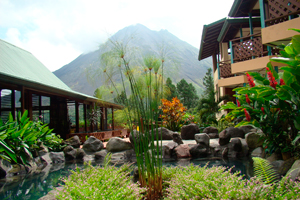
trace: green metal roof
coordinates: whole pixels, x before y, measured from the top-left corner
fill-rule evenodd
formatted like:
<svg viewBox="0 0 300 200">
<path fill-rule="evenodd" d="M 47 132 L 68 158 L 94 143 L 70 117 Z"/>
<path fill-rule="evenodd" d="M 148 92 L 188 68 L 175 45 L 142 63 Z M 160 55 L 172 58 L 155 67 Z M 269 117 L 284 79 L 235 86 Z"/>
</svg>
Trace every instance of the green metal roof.
<svg viewBox="0 0 300 200">
<path fill-rule="evenodd" d="M 94 97 L 74 91 L 70 88 L 63 82 L 45 67 L 36 57 L 29 52 L 20 48 L 0 39 L 0 80 L 8 83 L 26 86 L 26 87 L 47 92 L 49 92 L 65 96 L 67 96 L 71 99 L 79 99 L 85 101 L 97 102 L 118 108 L 121 108 L 122 106 L 113 103 L 101 101 Z"/>
<path fill-rule="evenodd" d="M 226 19 L 227 18 L 224 18 L 217 21 L 207 25 L 204 25 L 203 28 L 200 46 L 198 58 L 198 60 L 201 60 L 206 58 L 212 55 L 215 50 L 217 43 L 218 45 L 217 39 L 220 32 Z"/>
</svg>

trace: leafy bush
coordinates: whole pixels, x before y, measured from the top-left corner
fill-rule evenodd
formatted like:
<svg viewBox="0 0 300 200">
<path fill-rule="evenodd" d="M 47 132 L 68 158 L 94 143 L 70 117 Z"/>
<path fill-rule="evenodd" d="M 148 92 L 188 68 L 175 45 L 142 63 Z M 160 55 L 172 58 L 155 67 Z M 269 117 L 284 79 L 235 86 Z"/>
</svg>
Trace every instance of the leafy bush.
<svg viewBox="0 0 300 200">
<path fill-rule="evenodd" d="M 233 121 L 227 118 L 224 117 L 220 118 L 217 122 L 217 124 L 213 123 L 211 125 L 212 127 L 216 127 L 217 128 L 219 133 L 229 127 L 233 127 L 234 126 L 234 122 L 231 122 Z"/>
<path fill-rule="evenodd" d="M 171 102 L 165 99 L 161 99 L 162 103 L 162 105 L 158 108 L 162 110 L 163 114 L 161 115 L 163 122 L 163 123 L 166 127 L 167 128 L 173 131 L 179 131 L 180 127 L 180 124 L 185 114 L 186 109 L 177 97 L 174 97 Z"/>
<path fill-rule="evenodd" d="M 15 121 L 10 112 L 7 122 L 4 124 L 0 118 L 0 157 L 16 163 L 21 163 L 26 164 L 28 158 L 32 158 L 31 150 L 35 149 L 40 147 L 37 145 L 43 141 L 45 145 L 49 145 L 49 149 L 57 149 L 63 140 L 53 134 L 51 129 L 45 124 L 39 121 L 34 122 L 29 120 L 28 115 L 28 111 L 25 111 L 22 116 L 20 112 L 19 112 Z"/>
<path fill-rule="evenodd" d="M 273 66 L 269 62 L 266 68 L 266 77 L 256 72 L 251 72 L 247 73 L 249 84 L 245 87 L 240 87 L 233 90 L 237 92 L 237 105 L 232 102 L 223 105 L 221 109 L 233 109 L 227 116 L 229 118 L 245 117 L 246 121 L 241 122 L 236 126 L 251 125 L 261 128 L 265 135 L 266 139 L 264 143 L 267 152 L 271 153 L 277 150 L 284 152 L 293 151 L 292 145 L 294 140 L 297 139 L 297 135 L 300 128 L 300 115 L 299 111 L 300 103 L 300 62 L 299 58 L 300 52 L 300 35 L 293 36 L 293 38 L 291 43 L 284 48 L 284 51 L 280 51 L 282 57 L 278 58 L 271 58 L 272 61 L 284 63 L 289 66 L 279 68 L 284 72 L 277 73 Z"/>
<path fill-rule="evenodd" d="M 131 199 L 133 200 L 142 198 L 142 193 L 145 192 L 145 189 L 139 187 L 138 184 L 132 183 L 129 174 L 132 169 L 129 165 L 125 164 L 118 168 L 114 166 L 94 167 L 90 165 L 86 166 L 86 168 L 82 170 L 78 168 L 67 178 L 63 180 L 65 184 L 63 190 L 59 192 L 56 198 L 64 200 L 65 199 L 111 199 L 116 200 Z"/>
<path fill-rule="evenodd" d="M 173 171 L 171 179 L 168 183 L 167 194 L 165 199 L 238 199 L 296 199 L 300 198 L 300 183 L 292 181 L 288 179 L 283 179 L 279 182 L 271 185 L 267 185 L 254 177 L 249 180 L 243 178 L 236 173 L 232 174 L 226 167 L 214 167 L 210 168 L 191 165 L 191 166 L 170 168 Z"/>
</svg>

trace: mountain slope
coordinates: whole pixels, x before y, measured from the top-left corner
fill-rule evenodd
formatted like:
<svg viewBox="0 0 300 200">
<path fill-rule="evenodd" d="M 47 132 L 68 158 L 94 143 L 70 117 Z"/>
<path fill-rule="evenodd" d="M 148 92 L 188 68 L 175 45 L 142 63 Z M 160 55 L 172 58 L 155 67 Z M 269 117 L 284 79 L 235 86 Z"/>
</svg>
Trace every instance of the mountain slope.
<svg viewBox="0 0 300 200">
<path fill-rule="evenodd" d="M 164 76 L 165 78 L 170 77 L 174 83 L 178 83 L 183 77 L 189 83 L 193 83 L 199 95 L 203 88 L 202 80 L 208 68 L 212 66 L 211 59 L 207 59 L 200 62 L 197 59 L 198 53 L 198 49 L 181 40 L 166 30 L 157 31 L 153 31 L 140 24 L 129 26 L 119 31 L 110 38 L 117 38 L 119 41 L 126 38 L 134 38 L 132 41 L 137 48 L 141 55 L 146 55 L 152 52 L 159 52 L 163 44 L 166 51 L 165 71 Z M 89 95 L 93 95 L 96 88 L 103 84 L 104 77 L 99 77 L 91 78 L 99 68 L 100 64 L 100 55 L 105 51 L 100 45 L 100 49 L 86 54 L 82 54 L 70 63 L 69 63 L 53 73 L 71 88 L 76 91 L 84 93 Z"/>
</svg>

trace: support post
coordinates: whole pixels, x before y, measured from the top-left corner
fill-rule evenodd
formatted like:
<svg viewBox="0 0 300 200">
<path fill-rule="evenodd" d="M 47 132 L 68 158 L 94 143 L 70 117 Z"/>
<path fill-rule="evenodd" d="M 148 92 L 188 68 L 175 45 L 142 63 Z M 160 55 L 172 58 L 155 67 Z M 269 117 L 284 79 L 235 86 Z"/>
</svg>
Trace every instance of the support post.
<svg viewBox="0 0 300 200">
<path fill-rule="evenodd" d="M 111 107 L 112 111 L 112 130 L 114 130 L 114 109 L 115 108 Z"/>
<path fill-rule="evenodd" d="M 265 7 L 264 0 L 259 0 L 260 12 L 261 27 L 261 28 L 265 28 L 265 22 L 266 18 L 265 13 Z"/>
<path fill-rule="evenodd" d="M 11 111 L 14 121 L 16 119 L 16 115 L 15 110 L 16 112 L 15 105 L 15 90 L 11 90 Z"/>
<path fill-rule="evenodd" d="M 243 36 L 243 31 L 241 26 L 240 28 L 240 38 L 244 37 Z M 243 42 L 243 39 L 240 39 L 240 42 Z"/>
<path fill-rule="evenodd" d="M 79 103 L 77 102 L 75 102 L 75 111 L 76 125 L 76 133 L 79 133 Z"/>
<path fill-rule="evenodd" d="M 24 86 L 21 86 L 21 113 L 23 114 L 25 111 L 25 91 Z"/>
<path fill-rule="evenodd" d="M 231 64 L 235 63 L 234 62 L 234 55 L 233 44 L 231 40 L 229 43 L 230 44 L 231 58 Z"/>
<path fill-rule="evenodd" d="M 87 105 L 85 104 L 83 104 L 84 108 L 84 122 L 85 134 L 87 131 Z"/>
<path fill-rule="evenodd" d="M 32 92 L 30 91 L 29 90 L 27 94 L 29 95 L 27 96 L 28 102 L 28 115 L 31 121 L 32 120 L 33 120 L 32 105 Z"/>
</svg>

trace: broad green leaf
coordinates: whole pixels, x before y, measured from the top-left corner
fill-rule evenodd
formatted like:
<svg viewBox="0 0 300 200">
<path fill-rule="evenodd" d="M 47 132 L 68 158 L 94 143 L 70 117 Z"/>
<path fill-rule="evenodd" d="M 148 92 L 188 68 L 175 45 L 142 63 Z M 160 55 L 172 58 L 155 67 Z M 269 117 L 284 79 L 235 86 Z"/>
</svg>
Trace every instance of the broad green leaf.
<svg viewBox="0 0 300 200">
<path fill-rule="evenodd" d="M 228 102 L 227 104 L 221 106 L 220 110 L 229 109 L 237 109 L 238 108 L 237 105 L 232 102 Z"/>
<path fill-rule="evenodd" d="M 300 54 L 300 35 L 296 35 L 292 37 L 292 44 L 293 48 L 296 53 L 296 55 Z"/>
<path fill-rule="evenodd" d="M 26 120 L 28 115 L 28 111 L 26 110 L 25 110 L 22 116 L 20 121 L 22 121 L 20 122 L 24 124 L 25 120 Z"/>
<path fill-rule="evenodd" d="M 299 131 L 300 129 L 300 116 L 299 117 L 298 115 L 294 121 L 295 126 Z"/>
<path fill-rule="evenodd" d="M 283 75 L 283 79 L 285 83 L 285 84 L 289 86 L 292 82 L 296 81 L 294 76 L 288 71 L 286 70 L 285 69 Z"/>
<path fill-rule="evenodd" d="M 282 67 L 279 69 L 290 72 L 292 75 L 296 75 L 300 76 L 300 71 L 292 67 L 288 66 L 283 66 L 285 67 Z"/>
<path fill-rule="evenodd" d="M 296 59 L 291 58 L 275 57 L 269 59 L 272 61 L 282 63 L 293 66 L 297 66 L 298 65 L 298 61 L 294 60 Z"/>
<path fill-rule="evenodd" d="M 15 152 L 4 142 L 6 141 L 0 140 L 0 145 L 9 156 L 14 162 L 18 163 L 17 160 L 17 158 Z"/>
<path fill-rule="evenodd" d="M 283 100 L 287 100 L 291 99 L 291 96 L 289 92 L 283 88 L 281 87 L 280 89 L 279 87 L 276 93 L 276 94 L 279 98 Z"/>
<path fill-rule="evenodd" d="M 290 56 L 289 54 L 284 51 L 280 51 L 281 56 L 287 58 L 291 57 Z"/>
<path fill-rule="evenodd" d="M 265 78 L 261 76 L 261 74 L 257 72 L 248 72 L 250 76 L 251 75 L 255 80 L 264 81 L 265 79 Z"/>
<path fill-rule="evenodd" d="M 300 33 L 300 29 L 290 28 L 287 30 L 293 30 Z"/>
<path fill-rule="evenodd" d="M 284 51 L 285 49 L 285 52 L 291 55 L 295 54 L 294 53 L 293 46 L 292 48 L 291 44 L 289 44 L 285 47 Z"/>
</svg>

